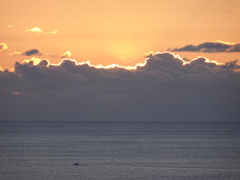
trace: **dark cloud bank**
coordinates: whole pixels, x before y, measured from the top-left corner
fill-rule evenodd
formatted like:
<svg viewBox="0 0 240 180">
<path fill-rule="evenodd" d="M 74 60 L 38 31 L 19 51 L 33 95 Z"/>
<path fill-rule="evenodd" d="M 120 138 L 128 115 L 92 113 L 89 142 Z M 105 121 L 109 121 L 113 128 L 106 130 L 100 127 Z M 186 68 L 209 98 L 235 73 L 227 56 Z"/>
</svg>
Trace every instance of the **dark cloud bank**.
<svg viewBox="0 0 240 180">
<path fill-rule="evenodd" d="M 197 52 L 211 53 L 222 52 L 240 52 L 240 44 L 227 43 L 225 42 L 217 41 L 215 42 L 205 42 L 198 45 L 194 45 L 190 44 L 180 48 L 169 49 L 169 50 L 174 51 L 180 51 Z"/>
<path fill-rule="evenodd" d="M 0 115 L 0 120 L 37 120 L 54 121 L 58 120 L 65 121 L 240 121 L 240 76 L 239 67 L 235 61 L 224 64 L 217 64 L 200 57 L 186 64 L 178 57 L 170 53 L 158 53 L 148 57 L 145 65 L 136 67 L 136 70 L 128 70 L 123 68 L 117 67 L 109 69 L 97 68 L 88 64 L 77 64 L 72 60 L 64 60 L 58 65 L 50 65 L 48 61 L 44 60 L 37 65 L 33 65 L 33 63 L 16 63 L 14 72 L 0 71 L 0 96 L 1 100 Z"/>
</svg>

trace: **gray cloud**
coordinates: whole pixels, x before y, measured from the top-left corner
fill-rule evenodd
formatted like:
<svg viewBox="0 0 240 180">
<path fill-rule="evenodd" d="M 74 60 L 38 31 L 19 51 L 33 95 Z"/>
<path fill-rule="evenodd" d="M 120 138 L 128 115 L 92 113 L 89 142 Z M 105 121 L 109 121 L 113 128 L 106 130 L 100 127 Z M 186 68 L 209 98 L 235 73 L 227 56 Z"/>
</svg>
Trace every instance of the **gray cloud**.
<svg viewBox="0 0 240 180">
<path fill-rule="evenodd" d="M 239 109 L 240 105 L 240 73 L 237 61 L 229 62 L 225 64 L 219 64 L 209 61 L 203 57 L 195 59 L 187 63 L 179 57 L 171 53 L 156 53 L 147 58 L 145 64 L 137 66 L 135 70 L 130 70 L 120 67 L 116 67 L 108 69 L 102 68 L 97 68 L 86 63 L 78 64 L 74 60 L 66 59 L 62 61 L 59 65 L 52 65 L 46 60 L 42 60 L 37 66 L 32 63 L 15 63 L 15 72 L 4 71 L 0 71 L 0 117 L 1 120 L 60 120 L 64 121 L 68 120 L 85 121 L 239 121 L 240 117 Z"/>
<path fill-rule="evenodd" d="M 32 49 L 27 51 L 26 51 L 22 54 L 26 56 L 37 55 L 42 55 L 42 54 L 39 49 Z"/>
<path fill-rule="evenodd" d="M 50 64 L 51 63 L 47 60 L 43 60 L 37 65 L 42 66 L 46 66 Z"/>
<path fill-rule="evenodd" d="M 180 48 L 169 49 L 169 51 L 180 51 L 197 52 L 211 53 L 224 52 L 240 52 L 240 44 L 228 43 L 220 41 L 215 41 L 217 42 L 205 42 L 198 45 L 194 45 L 190 44 Z"/>
</svg>

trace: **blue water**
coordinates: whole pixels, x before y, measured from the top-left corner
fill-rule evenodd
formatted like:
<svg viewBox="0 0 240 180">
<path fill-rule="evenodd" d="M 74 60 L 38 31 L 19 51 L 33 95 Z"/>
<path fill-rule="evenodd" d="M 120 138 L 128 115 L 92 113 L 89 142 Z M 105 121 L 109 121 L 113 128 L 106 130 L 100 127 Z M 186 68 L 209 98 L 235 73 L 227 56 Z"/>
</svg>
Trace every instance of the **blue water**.
<svg viewBox="0 0 240 180">
<path fill-rule="evenodd" d="M 219 180 L 223 179 L 234 180 L 240 180 L 240 124 L 236 123 L 165 123 L 141 122 L 137 123 L 117 122 L 112 123 L 108 122 L 9 122 L 0 122 L 0 179 L 3 180 L 99 180 L 116 180 L 120 179 L 125 180 L 135 179 L 148 180 L 154 179 L 181 180 L 214 179 Z M 79 162 L 78 166 L 72 165 Z"/>
</svg>

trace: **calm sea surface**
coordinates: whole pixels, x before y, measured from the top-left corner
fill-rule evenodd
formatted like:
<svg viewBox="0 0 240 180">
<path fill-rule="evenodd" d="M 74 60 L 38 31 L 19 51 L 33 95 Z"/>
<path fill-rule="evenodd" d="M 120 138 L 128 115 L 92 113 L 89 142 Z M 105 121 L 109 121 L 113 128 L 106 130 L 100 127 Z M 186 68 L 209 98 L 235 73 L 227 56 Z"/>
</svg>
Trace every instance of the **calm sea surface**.
<svg viewBox="0 0 240 180">
<path fill-rule="evenodd" d="M 174 180 L 196 180 L 200 179 L 231 180 L 240 180 L 240 123 L 149 123 L 145 122 L 133 123 L 120 122 L 116 123 L 103 122 L 99 123 L 87 122 L 0 122 L 0 180 L 95 180 L 116 180 L 120 179 L 125 180 L 135 179 L 148 180 L 154 179 L 159 180 L 165 179 Z M 79 163 L 79 165 L 74 165 L 74 163 Z"/>
</svg>

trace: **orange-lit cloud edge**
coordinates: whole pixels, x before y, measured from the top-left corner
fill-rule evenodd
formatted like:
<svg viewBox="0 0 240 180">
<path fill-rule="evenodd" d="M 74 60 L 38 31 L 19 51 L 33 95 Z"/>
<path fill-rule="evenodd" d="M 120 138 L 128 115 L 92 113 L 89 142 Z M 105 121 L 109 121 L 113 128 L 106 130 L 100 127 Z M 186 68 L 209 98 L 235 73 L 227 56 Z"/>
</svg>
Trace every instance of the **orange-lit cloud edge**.
<svg viewBox="0 0 240 180">
<path fill-rule="evenodd" d="M 0 51 L 5 51 L 9 48 L 8 47 L 6 43 L 0 43 Z"/>
<path fill-rule="evenodd" d="M 168 53 L 172 55 L 175 58 L 181 61 L 182 61 L 182 65 L 190 64 L 192 62 L 200 58 L 203 58 L 205 61 L 205 63 L 213 63 L 217 65 L 223 65 L 227 63 L 220 63 L 216 61 L 212 60 L 209 59 L 203 56 L 199 56 L 190 60 L 185 60 L 178 55 L 174 54 L 175 53 L 170 50 L 163 52 L 155 52 L 151 51 L 147 53 L 145 53 L 145 61 L 142 63 L 138 63 L 134 66 L 123 66 L 116 64 L 112 64 L 104 66 L 103 64 L 95 65 L 91 64 L 89 60 L 88 61 L 80 62 L 76 62 L 78 61 L 74 59 L 70 59 L 71 55 L 71 51 L 66 51 L 66 52 L 62 54 L 61 58 L 64 58 L 57 64 L 52 64 L 47 58 L 41 59 L 40 59 L 36 57 L 35 56 L 30 59 L 27 59 L 21 62 L 22 63 L 30 63 L 30 61 L 32 65 L 39 65 L 39 64 L 42 60 L 46 60 L 48 63 L 47 67 L 48 66 L 60 66 L 61 64 L 64 60 L 68 60 L 73 61 L 75 65 L 82 65 L 86 64 L 91 67 L 97 68 L 98 69 L 102 69 L 121 68 L 129 70 L 135 70 L 139 67 L 146 65 L 146 63 L 149 58 L 150 57 L 154 55 Z M 215 43 L 219 43 L 229 45 L 240 45 L 236 43 L 232 43 L 219 40 L 215 40 L 217 41 L 209 41 Z M 6 51 L 8 48 L 7 44 L 5 43 L 0 43 L 0 44 L 2 47 L 2 51 Z M 18 55 L 22 55 L 23 54 L 19 51 L 15 51 L 11 53 L 9 53 L 9 55 L 14 56 Z M 7 70 L 13 72 L 14 70 L 14 68 L 7 68 L 3 69 L 0 65 L 0 70 L 2 71 Z M 39 27 L 35 27 L 36 31 L 38 28 Z"/>
<path fill-rule="evenodd" d="M 199 56 L 189 61 L 187 61 L 183 60 L 180 56 L 175 54 L 168 51 L 162 52 L 158 52 L 154 53 L 153 51 L 150 52 L 145 54 L 146 56 L 144 63 L 138 63 L 134 66 L 121 66 L 117 64 L 105 65 L 107 66 L 105 66 L 101 64 L 97 65 L 93 65 L 89 62 L 91 61 L 77 62 L 75 59 L 65 58 L 57 64 L 51 64 L 51 62 L 49 60 L 45 59 L 40 59 L 36 57 L 32 57 L 31 59 L 28 59 L 21 62 L 21 64 L 25 64 L 31 63 L 31 64 L 36 66 L 39 65 L 42 60 L 46 60 L 48 63 L 47 67 L 48 66 L 59 66 L 61 65 L 63 61 L 68 60 L 72 61 L 76 65 L 82 65 L 86 64 L 91 67 L 93 67 L 97 69 L 105 69 L 122 68 L 128 70 L 135 70 L 139 67 L 142 67 L 146 65 L 148 59 L 154 55 L 162 54 L 166 54 L 166 53 L 170 54 L 174 56 L 174 58 L 179 59 L 183 64 L 184 65 L 190 64 L 192 62 L 200 58 L 202 58 L 204 59 L 206 63 L 213 63 L 217 65 L 222 65 L 226 63 L 220 63 L 216 61 L 210 60 L 208 58 L 201 56 Z M 14 67 L 13 69 L 9 69 L 9 71 L 14 71 Z M 68 52 L 71 53 L 68 50 L 66 53 Z"/>
</svg>

